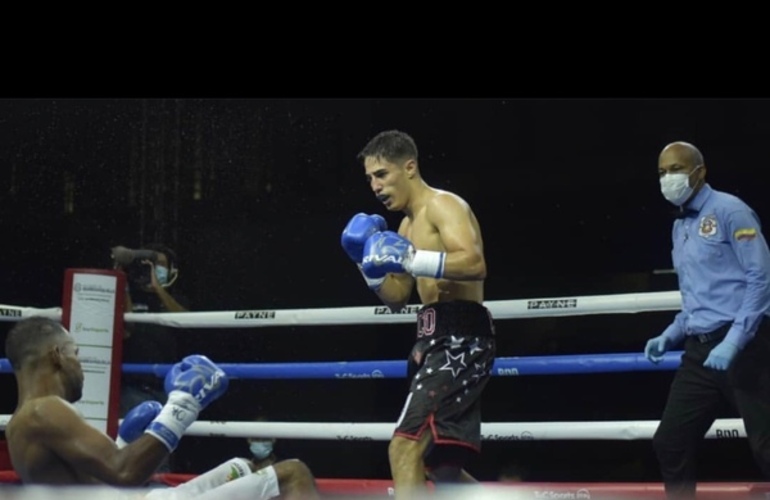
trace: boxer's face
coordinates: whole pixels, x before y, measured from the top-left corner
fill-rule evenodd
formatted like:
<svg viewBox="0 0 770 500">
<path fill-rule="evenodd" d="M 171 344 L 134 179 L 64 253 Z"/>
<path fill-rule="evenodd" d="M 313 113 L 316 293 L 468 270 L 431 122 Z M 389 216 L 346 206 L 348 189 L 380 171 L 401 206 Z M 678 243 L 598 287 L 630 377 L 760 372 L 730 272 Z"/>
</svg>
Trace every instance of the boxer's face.
<svg viewBox="0 0 770 500">
<path fill-rule="evenodd" d="M 79 348 L 70 334 L 66 333 L 57 347 L 60 367 L 62 372 L 62 377 L 66 392 L 68 401 L 75 402 L 81 399 L 84 380 L 84 376 L 79 358 Z"/>
<path fill-rule="evenodd" d="M 378 200 L 382 202 L 389 211 L 401 211 L 407 206 L 409 189 L 408 182 L 410 175 L 410 164 L 414 160 L 407 160 L 401 163 L 395 163 L 380 157 L 367 157 L 364 162 L 367 181 Z"/>
</svg>

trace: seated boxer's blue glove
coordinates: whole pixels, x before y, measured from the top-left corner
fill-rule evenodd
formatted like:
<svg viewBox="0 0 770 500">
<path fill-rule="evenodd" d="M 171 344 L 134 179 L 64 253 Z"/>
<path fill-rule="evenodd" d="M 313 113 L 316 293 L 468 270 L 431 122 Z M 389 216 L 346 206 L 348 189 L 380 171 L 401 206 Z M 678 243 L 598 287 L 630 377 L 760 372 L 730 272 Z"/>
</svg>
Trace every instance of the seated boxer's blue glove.
<svg viewBox="0 0 770 500">
<path fill-rule="evenodd" d="M 156 401 L 146 401 L 141 403 L 129 411 L 125 416 L 118 430 L 118 436 L 115 443 L 121 448 L 132 442 L 141 436 L 149 425 L 161 412 L 163 405 Z"/>
<path fill-rule="evenodd" d="M 645 357 L 653 363 L 657 363 L 661 361 L 663 356 L 671 346 L 672 341 L 663 335 L 660 335 L 649 340 L 648 341 L 645 347 L 644 352 Z"/>
<path fill-rule="evenodd" d="M 710 351 L 709 355 L 703 364 L 704 367 L 711 368 L 717 370 L 727 370 L 740 349 L 737 345 L 725 339 Z"/>
<path fill-rule="evenodd" d="M 365 276 L 372 279 L 381 278 L 390 273 L 408 273 L 417 277 L 424 277 L 439 278 L 443 277 L 446 253 L 426 250 L 416 250 L 410 241 L 402 236 L 392 231 L 383 231 L 370 236 L 364 247 L 364 255 L 362 263 L 362 268 Z"/>
<path fill-rule="evenodd" d="M 165 391 L 169 394 L 179 391 L 192 395 L 199 404 L 201 410 L 224 393 L 227 389 L 229 381 L 224 371 L 204 355 L 191 355 L 186 357 L 180 362 L 172 366 L 165 378 L 164 385 Z"/>
<path fill-rule="evenodd" d="M 376 233 L 387 229 L 387 224 L 384 218 L 378 214 L 370 215 L 363 213 L 359 213 L 352 217 L 343 231 L 341 237 L 341 242 L 342 246 L 351 259 L 358 264 L 362 263 L 364 252 L 364 246 L 368 238 L 372 235 Z"/>
<path fill-rule="evenodd" d="M 164 386 L 169 398 L 159 414 L 151 423 L 146 431 L 157 438 L 166 445 L 170 452 L 176 448 L 180 439 L 188 427 L 197 419 L 199 412 L 224 393 L 227 389 L 229 383 L 225 372 L 204 355 L 190 355 L 172 367 L 166 375 Z"/>
</svg>

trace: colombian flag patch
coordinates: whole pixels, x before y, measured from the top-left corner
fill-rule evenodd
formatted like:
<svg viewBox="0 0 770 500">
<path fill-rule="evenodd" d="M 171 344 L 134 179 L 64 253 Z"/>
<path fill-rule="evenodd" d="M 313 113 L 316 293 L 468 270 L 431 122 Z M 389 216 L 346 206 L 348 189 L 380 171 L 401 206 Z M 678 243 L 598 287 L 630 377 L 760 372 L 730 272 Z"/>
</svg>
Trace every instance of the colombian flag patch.
<svg viewBox="0 0 770 500">
<path fill-rule="evenodd" d="M 746 228 L 742 229 L 735 230 L 734 236 L 736 240 L 740 241 L 747 240 L 751 240 L 755 238 L 757 234 L 756 229 L 752 228 Z"/>
</svg>

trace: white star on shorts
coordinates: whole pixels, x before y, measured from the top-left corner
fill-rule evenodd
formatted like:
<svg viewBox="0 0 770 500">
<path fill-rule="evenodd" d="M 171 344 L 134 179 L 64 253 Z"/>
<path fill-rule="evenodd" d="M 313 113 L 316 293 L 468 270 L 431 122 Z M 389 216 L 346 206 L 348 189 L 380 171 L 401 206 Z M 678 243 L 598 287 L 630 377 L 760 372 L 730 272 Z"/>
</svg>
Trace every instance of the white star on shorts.
<svg viewBox="0 0 770 500">
<path fill-rule="evenodd" d="M 486 363 L 487 362 L 484 362 L 480 364 L 478 363 L 474 363 L 476 369 L 476 373 L 472 374 L 471 377 L 475 379 L 480 379 L 481 375 L 485 375 L 484 371 Z"/>
<path fill-rule="evenodd" d="M 449 347 L 451 349 L 456 349 L 461 347 L 462 343 L 465 339 L 462 337 L 458 338 L 453 335 L 451 337 L 451 341 Z"/>
<path fill-rule="evenodd" d="M 479 347 L 479 343 L 480 343 L 478 338 L 476 338 L 474 342 L 471 346 L 471 351 L 470 349 L 469 355 L 471 355 L 478 351 L 479 352 L 483 352 L 484 349 L 483 349 Z"/>
<path fill-rule="evenodd" d="M 453 378 L 456 378 L 459 373 L 465 368 L 468 368 L 464 360 L 465 352 L 461 352 L 458 356 L 453 356 L 449 351 L 445 351 L 447 359 L 447 363 L 438 369 L 441 370 L 447 370 L 452 372 Z"/>
</svg>

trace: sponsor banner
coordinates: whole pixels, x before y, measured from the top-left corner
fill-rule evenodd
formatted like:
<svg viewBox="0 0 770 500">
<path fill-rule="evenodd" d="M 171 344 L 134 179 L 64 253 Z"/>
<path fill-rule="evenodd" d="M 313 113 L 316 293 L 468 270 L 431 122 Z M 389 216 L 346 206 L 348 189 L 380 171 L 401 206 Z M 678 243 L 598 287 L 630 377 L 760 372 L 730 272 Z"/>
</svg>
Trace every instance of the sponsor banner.
<svg viewBox="0 0 770 500">
<path fill-rule="evenodd" d="M 97 270 L 90 272 L 86 270 L 68 270 L 65 282 L 64 308 L 66 312 L 63 322 L 68 328 L 80 350 L 79 356 L 84 376 L 83 396 L 75 405 L 90 424 L 108 434 L 113 430 L 107 427 L 111 411 L 110 405 L 113 382 L 115 357 L 114 346 L 116 318 L 118 307 L 117 300 L 119 281 L 117 273 Z"/>
</svg>

